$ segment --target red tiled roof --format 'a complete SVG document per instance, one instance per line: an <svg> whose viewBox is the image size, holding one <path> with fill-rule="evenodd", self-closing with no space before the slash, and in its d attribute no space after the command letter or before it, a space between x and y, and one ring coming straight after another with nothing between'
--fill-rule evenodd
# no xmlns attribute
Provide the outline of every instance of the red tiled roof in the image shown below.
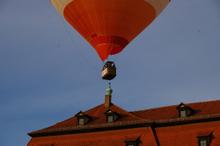
<svg viewBox="0 0 220 146"><path fill-rule="evenodd" d="M194 146L198 145L198 137L201 132L206 133L212 132L211 146L220 146L220 125L219 121L215 122L210 122L199 124L201 123L183 125L179 126L174 126L162 127L154 129L150 127L145 127L132 129L112 130L96 132L82 133L73 134L67 135L62 135L42 137L36 137L32 138L28 145L29 146L87 146L124 146L126 140L139 138L141 143L140 146Z"/></svg>
<svg viewBox="0 0 220 146"><path fill-rule="evenodd" d="M102 126L109 126L113 124L111 123L106 123L106 117L105 113L107 110L104 104L102 104L89 110L83 113L91 117L92 119L84 126L78 126L77 123L77 117L75 116L68 119L64 121L58 123L50 127L40 130L33 132L30 134L39 133L50 132L54 130L57 131L68 129L82 129L91 127L94 128L95 128L97 124L99 127ZM119 114L120 118L113 123L116 125L126 124L133 123L137 123L143 121L147 122L146 121L139 117L126 111L119 107L113 104L110 106L110 110Z"/></svg>
<svg viewBox="0 0 220 146"><path fill-rule="evenodd" d="M131 112L133 114L144 119L157 120L167 120L179 118L178 112L176 108L177 108L178 105L175 105L171 106L157 108L144 110ZM203 116L220 114L220 100L216 100L218 101L211 101L195 103L185 104L190 107L194 110L194 115L193 113L192 117L199 117Z"/></svg>
<svg viewBox="0 0 220 146"><path fill-rule="evenodd" d="M123 146L125 145L125 141L129 138L137 139L138 137L140 140L142 145L156 146L154 137L150 128L137 128L135 129L131 129L117 130L109 131L93 132L80 134L66 135L57 136L43 137L37 138L39 137L34 138L29 142L28 146Z"/></svg>
<svg viewBox="0 0 220 146"><path fill-rule="evenodd" d="M85 112L84 113L92 118L90 122L84 126L77 126L77 117L75 116L68 119L64 121L58 123L50 127L30 133L29 135L33 136L37 136L43 133L48 135L54 132L75 131L82 129L81 130L89 129L89 130L97 128L116 127L134 125L152 124L154 123L159 124L163 123L186 122L191 122L194 120L198 120L216 118L216 117L220 119L220 100L216 101L212 101L196 103L186 104L186 105L190 107L194 110L194 114L192 116L185 118L179 118L178 116L177 105L170 106L157 108L153 109L144 110L131 112L128 112L113 104L110 106L110 110L114 112L117 112L120 116L120 118L116 121L112 123L106 123L106 117L105 113L107 109L105 108L104 104L102 104L89 110Z"/></svg>
<svg viewBox="0 0 220 146"><path fill-rule="evenodd" d="M210 122L202 123L189 124L177 126L173 126L163 127L157 128L156 131L158 138L160 141L160 145L163 146L197 146L198 144L198 137L201 136L201 134L212 134L211 137L211 146L219 146L220 144L220 122L218 121L214 122ZM203 135L204 136L209 136L207 135Z"/></svg>
<svg viewBox="0 0 220 146"><path fill-rule="evenodd" d="M106 123L105 112L107 110L103 104L96 107L83 113L93 118L92 121L83 126L77 126L77 120L75 116L62 122L60 122L50 127L30 133L33 137L28 144L28 146L68 146L72 145L87 146L124 146L126 141L135 140L140 139L140 146L181 146L198 145L198 137L203 136L211 136L211 146L220 146L220 101L211 101L207 102L185 104L195 111L194 115L184 118L179 118L177 110L178 105L132 112L128 112L113 104L111 105L110 110L116 112L120 115L120 119L112 123ZM118 127L113 129L95 131L96 128ZM119 126L128 126L131 125L141 125L138 127L126 127L122 128ZM76 130L88 129L89 130L83 133ZM75 133L62 133L68 131L78 131ZM203 120L208 118L210 121L197 122ZM187 124L183 124L180 122L190 122ZM167 125L159 125L161 124L169 124ZM57 131L57 135L53 133ZM182 124L175 124L179 122Z"/></svg>

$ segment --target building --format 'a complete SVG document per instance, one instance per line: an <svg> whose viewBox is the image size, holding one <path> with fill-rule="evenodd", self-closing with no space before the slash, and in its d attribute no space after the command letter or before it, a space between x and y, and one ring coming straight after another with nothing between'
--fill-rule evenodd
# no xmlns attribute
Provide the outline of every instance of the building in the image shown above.
<svg viewBox="0 0 220 146"><path fill-rule="evenodd" d="M177 105L137 111L129 112L112 103L111 100L111 91L109 90L106 94L104 103L93 108L85 112L81 111L74 116L68 119L46 128L29 133L32 138L28 144L28 146L220 146L220 100L187 104L181 103Z"/></svg>

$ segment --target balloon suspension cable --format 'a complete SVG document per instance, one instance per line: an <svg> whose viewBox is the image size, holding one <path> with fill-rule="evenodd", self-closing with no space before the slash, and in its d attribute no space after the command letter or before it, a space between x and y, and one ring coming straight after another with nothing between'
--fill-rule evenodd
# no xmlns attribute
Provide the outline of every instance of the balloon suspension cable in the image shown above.
<svg viewBox="0 0 220 146"><path fill-rule="evenodd" d="M112 44L106 49L110 52L112 52L113 48L113 45ZM112 56L110 55L105 59L107 60L103 62L105 63L107 62L111 60L108 58Z"/></svg>

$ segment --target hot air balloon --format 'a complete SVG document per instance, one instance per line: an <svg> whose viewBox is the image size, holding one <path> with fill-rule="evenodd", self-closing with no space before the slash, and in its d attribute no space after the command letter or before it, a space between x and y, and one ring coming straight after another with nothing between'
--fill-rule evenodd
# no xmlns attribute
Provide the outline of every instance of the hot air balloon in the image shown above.
<svg viewBox="0 0 220 146"><path fill-rule="evenodd" d="M79 32L95 49L99 56L102 61L105 61L109 55L114 55L120 53L130 42L152 22L161 12L168 4L171 0L50 0L54 6L58 11L66 20L69 24Z"/></svg>

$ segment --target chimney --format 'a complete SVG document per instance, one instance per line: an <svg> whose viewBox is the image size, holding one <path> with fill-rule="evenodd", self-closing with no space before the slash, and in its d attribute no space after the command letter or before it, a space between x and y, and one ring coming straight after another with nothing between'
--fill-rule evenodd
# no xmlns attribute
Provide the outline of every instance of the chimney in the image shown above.
<svg viewBox="0 0 220 146"><path fill-rule="evenodd" d="M111 101L112 93L111 84L109 83L107 88L106 89L105 99L105 103L104 104L106 109L109 109L111 105Z"/></svg>

